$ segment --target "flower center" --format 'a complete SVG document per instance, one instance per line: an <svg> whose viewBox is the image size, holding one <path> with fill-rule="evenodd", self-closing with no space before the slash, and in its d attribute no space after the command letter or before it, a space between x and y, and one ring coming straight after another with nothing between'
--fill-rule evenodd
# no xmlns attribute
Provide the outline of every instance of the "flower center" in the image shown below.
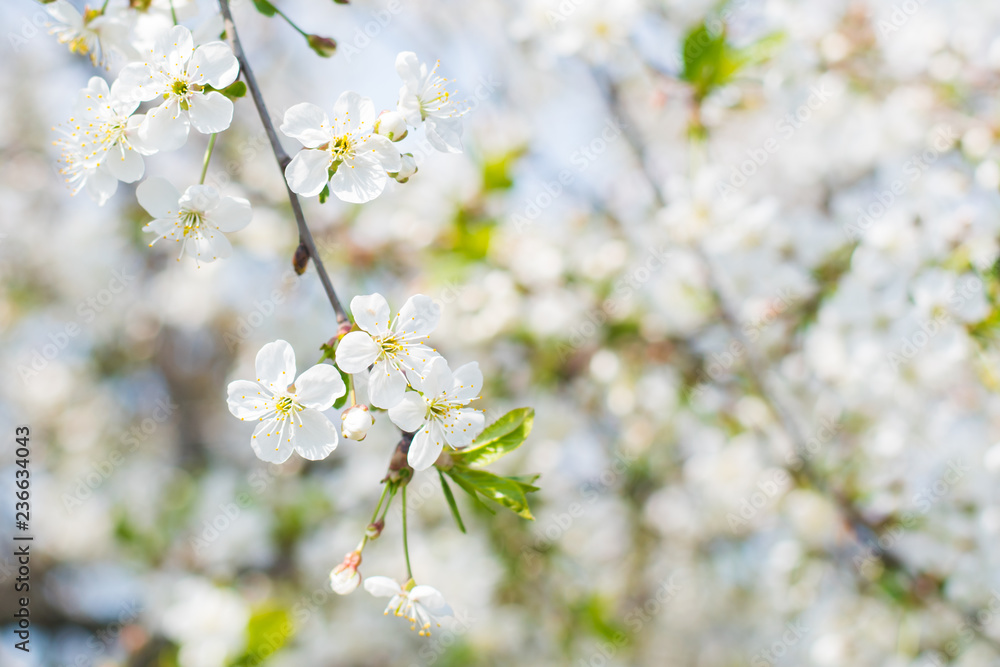
<svg viewBox="0 0 1000 667"><path fill-rule="evenodd" d="M184 97L188 95L189 91L188 83L180 79L175 79L171 87L171 93L177 96Z"/></svg>
<svg viewBox="0 0 1000 667"><path fill-rule="evenodd" d="M277 400L276 407L277 412L283 415L287 415L293 406L293 399L289 397L283 397Z"/></svg>
<svg viewBox="0 0 1000 667"><path fill-rule="evenodd" d="M342 135L337 137L330 145L330 149L335 161L341 161L353 154L353 147L350 135Z"/></svg>
<svg viewBox="0 0 1000 667"><path fill-rule="evenodd" d="M380 342L382 353L387 357L394 356L403 351L404 347L403 341L401 339L398 334L387 334Z"/></svg>
<svg viewBox="0 0 1000 667"><path fill-rule="evenodd" d="M188 210L181 210L180 219L182 226L183 236L186 237L199 234L203 224L203 218L200 212Z"/></svg>

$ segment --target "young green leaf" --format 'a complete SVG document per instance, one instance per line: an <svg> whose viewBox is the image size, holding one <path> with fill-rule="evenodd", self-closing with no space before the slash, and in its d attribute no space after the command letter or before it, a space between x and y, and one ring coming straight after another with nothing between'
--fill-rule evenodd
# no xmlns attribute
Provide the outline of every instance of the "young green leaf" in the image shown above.
<svg viewBox="0 0 1000 667"><path fill-rule="evenodd" d="M482 502L475 487L470 484L457 474L462 471L453 467L445 471L455 482L461 488L481 507L491 514L497 513L490 507Z"/></svg>
<svg viewBox="0 0 1000 667"><path fill-rule="evenodd" d="M533 424L534 410L530 408L519 408L509 412L487 427L468 448L452 453L452 457L459 465L480 467L490 464L518 448L529 435Z"/></svg>
<svg viewBox="0 0 1000 667"><path fill-rule="evenodd" d="M277 12L277 10L272 3L267 0L253 0L253 3L257 10L262 14L269 17L273 17Z"/></svg>
<svg viewBox="0 0 1000 667"><path fill-rule="evenodd" d="M469 486L485 497L511 510L525 519L534 520L529 508L523 483L517 480L498 476L483 470L456 468L449 469L449 475L464 487Z"/></svg>
<svg viewBox="0 0 1000 667"><path fill-rule="evenodd" d="M453 494L443 474L439 468L438 472L444 494L451 510L453 516L462 534L467 533L463 523Z"/></svg>
<svg viewBox="0 0 1000 667"><path fill-rule="evenodd" d="M237 99L245 96L247 91L247 86L242 80L238 80L225 88L220 90L222 94L231 99Z"/></svg>

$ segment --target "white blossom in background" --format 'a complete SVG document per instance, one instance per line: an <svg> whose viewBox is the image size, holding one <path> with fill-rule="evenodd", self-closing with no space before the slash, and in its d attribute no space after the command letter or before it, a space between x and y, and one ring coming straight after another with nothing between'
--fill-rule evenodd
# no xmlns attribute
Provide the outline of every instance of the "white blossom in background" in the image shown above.
<svg viewBox="0 0 1000 667"><path fill-rule="evenodd" d="M86 88L81 90L73 115L65 125L53 128L59 135L54 144L61 149L60 171L74 195L84 188L99 205L103 205L117 190L119 181L130 183L141 179L145 170L142 156L156 152L148 147L138 137L138 129L144 115L132 115L140 103L123 99L116 85L110 91L104 78L96 76L90 79Z"/></svg>
<svg viewBox="0 0 1000 667"><path fill-rule="evenodd" d="M143 227L143 231L157 234L157 238L150 242L150 246L161 240L171 240L181 245L178 261L186 254L194 258L196 262L211 262L217 259L229 257L232 253L232 246L224 234L239 231L250 223L252 216L251 206L246 199L228 196L222 197L214 187L205 185L189 186L182 195L167 181L161 178L151 178L140 184L136 192L139 203L154 219Z"/></svg>
<svg viewBox="0 0 1000 667"><path fill-rule="evenodd" d="M401 400L408 385L407 372L413 377L420 376L429 360L439 355L424 343L436 326L440 318L440 307L430 298L424 295L413 295L393 319L385 297L378 293L352 298L351 312L360 331L351 331L340 341L335 354L336 364L346 373L364 373L374 364L369 377L368 391L371 403L380 408L392 408Z"/></svg>
<svg viewBox="0 0 1000 667"><path fill-rule="evenodd" d="M229 662L246 643L250 612L241 595L232 590L219 588L207 581L190 578L180 581L173 592L174 602L164 609L161 620L163 634L179 645L178 663L183 667L215 667Z"/></svg>
<svg viewBox="0 0 1000 667"><path fill-rule="evenodd" d="M129 42L129 29L121 16L97 9L86 7L82 13L67 0L57 0L46 5L45 10L53 20L49 25L49 33L54 35L60 43L66 44L71 52L89 58L94 66L110 67L112 57L121 57L130 58L137 55Z"/></svg>
<svg viewBox="0 0 1000 667"><path fill-rule="evenodd" d="M441 626L440 620L453 615L452 609L438 590L428 585L413 585L412 579L405 588L393 579L383 576L372 576L364 580L365 590L377 597L387 597L391 598L384 612L385 616L391 612L396 616L405 618L411 622L411 630L416 630L422 636L430 636L432 625Z"/></svg>
<svg viewBox="0 0 1000 667"><path fill-rule="evenodd" d="M191 127L204 134L218 133L229 128L233 114L233 102L220 92L205 90L206 85L219 89L225 88L236 80L239 70L238 62L229 46L219 40L195 47L191 31L183 26L175 26L159 37L142 62L134 62L122 69L117 82L126 98L141 101L164 99L159 105L149 111L139 129L140 135L147 143L161 150L172 150L184 145Z"/></svg>
<svg viewBox="0 0 1000 667"><path fill-rule="evenodd" d="M408 464L418 471L429 468L437 459L446 443L455 449L468 446L485 427L485 417L480 411L465 406L479 397L484 377L476 362L465 364L452 373L446 360L442 357L436 357L427 364L422 377L411 377L411 382L416 391L406 392L402 400L388 411L390 419L402 430L415 433L408 452Z"/></svg>
<svg viewBox="0 0 1000 667"><path fill-rule="evenodd" d="M334 592L340 595L347 595L351 593L359 587L362 578L358 568L361 562L361 554L358 550L349 553L345 556L344 561L331 571L329 577L331 588Z"/></svg>
<svg viewBox="0 0 1000 667"><path fill-rule="evenodd" d="M397 107L399 112L411 127L423 126L429 143L440 152L462 153L462 124L460 118L465 112L464 104L454 98L454 93L446 89L449 81L437 74L438 61L430 71L425 63L420 63L414 52L400 52L396 59L396 70L403 81Z"/></svg>
<svg viewBox="0 0 1000 667"><path fill-rule="evenodd" d="M297 104L287 110L280 128L284 134L299 141L304 147L286 167L285 176L290 188L298 194L305 196L317 196L329 183L330 191L341 200L351 203L365 203L379 196L383 191L388 180L387 172L395 172L400 170L400 154L388 138L375 133L375 108L371 100L354 92L348 91L341 94L334 106L332 122L324 111L316 105L308 103Z"/></svg>
<svg viewBox="0 0 1000 667"><path fill-rule="evenodd" d="M322 460L335 449L339 441L337 429L321 411L332 408L333 402L345 393L346 388L340 375L332 365L319 363L295 378L296 369L295 354L290 344L281 339L262 346L255 359L256 381L233 381L228 388L228 405L231 413L242 420L258 420L250 444L259 459L272 463L282 463L295 451L304 458L311 460Z"/></svg>

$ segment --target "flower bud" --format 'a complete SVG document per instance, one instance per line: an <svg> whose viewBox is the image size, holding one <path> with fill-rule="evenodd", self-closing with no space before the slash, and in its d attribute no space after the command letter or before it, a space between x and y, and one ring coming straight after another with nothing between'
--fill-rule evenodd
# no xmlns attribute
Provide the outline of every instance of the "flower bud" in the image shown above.
<svg viewBox="0 0 1000 667"><path fill-rule="evenodd" d="M358 441L364 440L369 429L374 424L374 418L370 413L366 405L357 405L346 410L342 414L342 434L346 438Z"/></svg>
<svg viewBox="0 0 1000 667"><path fill-rule="evenodd" d="M411 153L401 154L401 168L399 172L392 172L388 174L399 183L406 183L418 170L414 157Z"/></svg>
<svg viewBox="0 0 1000 667"><path fill-rule="evenodd" d="M406 137L408 132L405 120L401 114L395 111L383 111L375 122L374 129L376 133L389 139L394 142L399 141Z"/></svg>
<svg viewBox="0 0 1000 667"><path fill-rule="evenodd" d="M361 576L358 570L361 560L361 554L358 550L346 554L344 561L333 570L331 572L329 576L332 590L339 595L347 595L357 589L361 582Z"/></svg>
<svg viewBox="0 0 1000 667"><path fill-rule="evenodd" d="M366 536L370 539L375 539L379 537L385 525L384 519L380 519L375 522L370 524L366 528Z"/></svg>
<svg viewBox="0 0 1000 667"><path fill-rule="evenodd" d="M304 243L300 243L293 256L292 264L296 274L301 275L305 273L309 260L309 252Z"/></svg>
<svg viewBox="0 0 1000 667"><path fill-rule="evenodd" d="M307 40L308 44L312 50L322 57L329 58L335 54L337 47L337 42L331 38L324 37L317 35L308 35Z"/></svg>

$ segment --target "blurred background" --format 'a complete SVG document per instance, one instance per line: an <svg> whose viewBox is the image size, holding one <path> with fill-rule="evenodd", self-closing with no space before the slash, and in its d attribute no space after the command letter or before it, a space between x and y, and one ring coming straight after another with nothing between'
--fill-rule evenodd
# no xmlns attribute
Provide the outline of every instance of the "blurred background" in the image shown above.
<svg viewBox="0 0 1000 667"><path fill-rule="evenodd" d="M326 576L363 533L399 431L382 414L365 442L344 441L326 461L265 465L249 449L250 429L225 408L226 383L249 376L257 349L278 337L293 343L303 370L337 327L314 270L298 278L290 268L298 238L278 169L249 98L238 102L233 128L220 137L206 181L253 204L253 223L234 235L234 257L197 268L140 232L148 218L126 184L103 209L63 188L51 128L69 117L76 93L97 70L46 34L42 5L19 0L4 4L0 95L0 429L4 434L0 538L13 532L14 426L32 428L32 651L14 650L13 549L0 548L0 665L212 667L367 665L870 665L1000 665L998 311L1000 4L983 0L738 0L729 3L671 0L427 0L275 0L305 30L337 39L338 54L321 60L288 25L237 1L234 16L273 117L303 100L328 108L348 88L392 109L400 84L392 63L403 49L439 65L467 102L463 155L437 154L416 133L401 144L418 155L419 174L363 207L308 200L305 213L342 298L379 291L397 308L412 293L430 294L444 309L433 341L454 366L478 359L486 378L481 406L494 414L522 405L536 408L534 430L526 445L494 467L502 473L541 473L531 523L504 511L491 516L459 497L469 534L458 532L433 472L419 473L410 487L411 553L418 580L442 590L456 617L429 640L418 637L363 590L343 598L330 592ZM148 158L147 172L186 187L199 173L207 137L194 133L185 149ZM398 501L382 537L365 550L362 573L403 578ZM217 9L205 1L185 23L196 27Z"/></svg>

